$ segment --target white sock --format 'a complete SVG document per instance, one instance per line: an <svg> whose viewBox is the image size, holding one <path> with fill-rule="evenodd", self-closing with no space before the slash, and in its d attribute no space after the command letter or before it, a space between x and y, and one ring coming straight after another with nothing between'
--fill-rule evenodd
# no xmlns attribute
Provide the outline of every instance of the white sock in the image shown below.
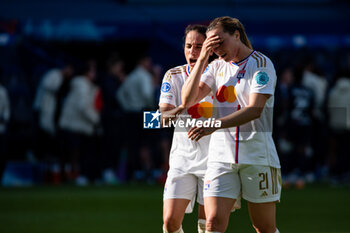
<svg viewBox="0 0 350 233"><path fill-rule="evenodd" d="M204 219L198 219L198 233L205 233L206 227L206 220Z"/></svg>
<svg viewBox="0 0 350 233"><path fill-rule="evenodd" d="M184 233L183 228L182 230L182 226L177 230L173 232L168 232L165 228L163 224L163 233Z"/></svg>
<svg viewBox="0 0 350 233"><path fill-rule="evenodd" d="M276 229L275 233L280 233L278 229L276 227Z"/></svg>

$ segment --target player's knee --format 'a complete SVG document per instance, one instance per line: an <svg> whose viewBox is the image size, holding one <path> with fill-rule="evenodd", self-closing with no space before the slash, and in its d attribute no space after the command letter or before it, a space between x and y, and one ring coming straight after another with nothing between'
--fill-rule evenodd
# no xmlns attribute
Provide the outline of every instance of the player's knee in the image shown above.
<svg viewBox="0 0 350 233"><path fill-rule="evenodd" d="M181 224L179 220L172 216L165 216L163 222L164 220L164 228L169 232L174 232L180 228Z"/></svg>
<svg viewBox="0 0 350 233"><path fill-rule="evenodd" d="M223 222L219 215L208 215L206 221L206 230L209 231L217 231L224 232L224 230L225 226L223 226Z"/></svg>
<svg viewBox="0 0 350 233"><path fill-rule="evenodd" d="M274 224L270 224L266 223L262 225L253 225L253 226L255 229L257 233L274 233L276 232L276 228Z"/></svg>

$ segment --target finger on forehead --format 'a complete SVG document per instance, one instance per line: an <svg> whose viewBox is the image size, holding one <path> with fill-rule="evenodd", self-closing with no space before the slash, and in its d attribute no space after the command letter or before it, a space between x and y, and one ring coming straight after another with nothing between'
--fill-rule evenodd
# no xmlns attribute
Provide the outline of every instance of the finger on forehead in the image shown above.
<svg viewBox="0 0 350 233"><path fill-rule="evenodd" d="M206 38L209 39L219 37L217 34L213 34L209 36Z"/></svg>

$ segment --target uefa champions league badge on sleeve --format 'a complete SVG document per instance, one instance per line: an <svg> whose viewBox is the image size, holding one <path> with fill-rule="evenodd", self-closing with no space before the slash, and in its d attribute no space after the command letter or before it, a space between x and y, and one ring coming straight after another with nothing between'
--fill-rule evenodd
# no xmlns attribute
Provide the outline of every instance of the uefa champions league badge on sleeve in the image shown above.
<svg viewBox="0 0 350 233"><path fill-rule="evenodd" d="M160 118L161 114L158 109L157 111L144 111L143 114L143 128L146 129L157 129L161 128L160 125Z"/></svg>
<svg viewBox="0 0 350 233"><path fill-rule="evenodd" d="M161 90L163 93L166 93L170 91L171 87L170 83L166 82L165 81L162 85Z"/></svg>
<svg viewBox="0 0 350 233"><path fill-rule="evenodd" d="M268 83L269 79L268 75L264 72L258 72L260 73L256 74L256 78L255 76L256 82L260 85L266 85Z"/></svg>

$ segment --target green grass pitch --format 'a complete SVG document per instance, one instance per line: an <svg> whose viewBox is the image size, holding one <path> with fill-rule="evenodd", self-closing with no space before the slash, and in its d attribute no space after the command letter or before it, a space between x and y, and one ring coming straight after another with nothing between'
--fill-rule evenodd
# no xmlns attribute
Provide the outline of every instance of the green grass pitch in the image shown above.
<svg viewBox="0 0 350 233"><path fill-rule="evenodd" d="M161 232L162 226L162 187L157 185L151 186L134 184L109 187L103 186L78 187L70 186L51 187L49 186L22 188L0 188L0 233L115 233L152 233ZM350 233L350 187L332 187L328 185L318 184L308 186L302 190L289 189L282 192L282 201L277 207L277 219L278 227L282 233ZM255 233L250 223L245 200L242 202L242 209L232 214L227 232L248 233ZM196 233L196 212L185 216L183 226L185 233Z"/></svg>

